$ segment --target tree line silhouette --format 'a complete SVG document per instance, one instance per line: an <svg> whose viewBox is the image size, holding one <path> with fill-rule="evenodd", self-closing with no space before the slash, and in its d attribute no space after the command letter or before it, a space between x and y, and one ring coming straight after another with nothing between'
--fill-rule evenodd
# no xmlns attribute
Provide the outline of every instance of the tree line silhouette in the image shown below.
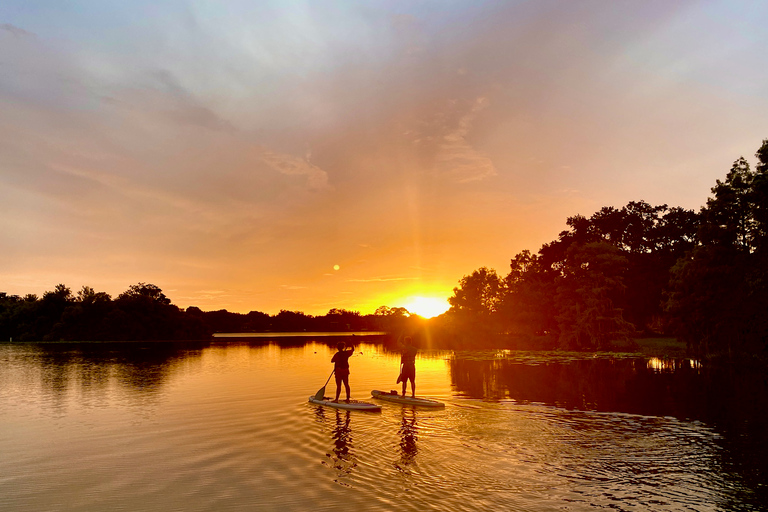
<svg viewBox="0 0 768 512"><path fill-rule="evenodd" d="M743 157L736 160L723 181L717 180L705 205L697 212L667 205L653 206L643 201L632 201L622 208L604 207L588 218L578 214L567 219L568 228L534 254L526 249L512 258L509 273L503 277L485 266L462 278L448 300L451 306L446 313L427 322L403 308L381 307L372 315L335 308L322 317L284 310L273 316L255 310L245 315L224 310L204 312L197 307L178 308L153 284L137 283L115 298L86 286L75 294L62 283L41 297L0 294L0 339L47 341L208 340L213 332L257 332L381 330L391 332L413 331L429 338L427 344L460 347L492 346L581 350L607 350L638 336L661 335L680 337L695 355L765 354L768 324L768 138L756 153L758 162L753 170Z"/></svg>
<svg viewBox="0 0 768 512"><path fill-rule="evenodd" d="M528 346L584 350L602 350L641 335L673 335L686 342L691 353L706 356L765 355L768 332L768 138L756 153L758 162L753 170L743 157L736 160L723 181L717 180L710 197L699 212L665 205L653 206L643 201L632 201L622 208L604 207L589 218L579 215L567 219L568 228L534 254L526 249L511 259L510 272L504 278L485 266L462 278L448 302L452 305L443 322L450 332L464 341L478 336L529 342Z"/></svg>
<svg viewBox="0 0 768 512"><path fill-rule="evenodd" d="M18 341L135 341L158 340L209 340L215 332L284 332L321 331L325 332L374 331L396 332L411 329L419 319L411 316L404 308L379 307L373 315L362 315L358 312L332 308L325 316L313 316L298 312L284 310L275 315L254 311L247 314L234 313L224 310L205 312L193 306L183 310L173 304L160 288L153 284L137 283L114 299L108 294L84 285L75 295L67 286L60 284L39 298L31 293L23 297L0 292L0 339Z"/></svg>

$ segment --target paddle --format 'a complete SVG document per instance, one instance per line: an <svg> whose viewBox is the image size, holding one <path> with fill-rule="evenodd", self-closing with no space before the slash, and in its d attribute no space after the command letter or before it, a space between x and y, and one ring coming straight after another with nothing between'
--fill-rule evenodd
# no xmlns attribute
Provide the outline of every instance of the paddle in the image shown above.
<svg viewBox="0 0 768 512"><path fill-rule="evenodd" d="M402 349L403 345L402 344L402 339L404 334L404 330L401 330L398 336L397 340L397 344L398 348ZM401 361L400 369L398 377L396 381L396 385L403 381L402 377L402 373L403 365Z"/></svg>
<svg viewBox="0 0 768 512"><path fill-rule="evenodd" d="M334 368L329 376L329 377L324 386L317 392L315 396L315 400L323 400L325 393L326 387L330 379L333 375L335 371L335 369Z"/></svg>

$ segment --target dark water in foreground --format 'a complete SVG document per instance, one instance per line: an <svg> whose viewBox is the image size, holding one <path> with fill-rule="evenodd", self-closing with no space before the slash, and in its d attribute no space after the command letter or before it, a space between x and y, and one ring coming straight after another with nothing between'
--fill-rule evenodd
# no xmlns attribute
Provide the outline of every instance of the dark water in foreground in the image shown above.
<svg viewBox="0 0 768 512"><path fill-rule="evenodd" d="M768 397L765 373L741 370L713 371L691 362L641 358L505 352L422 352L418 360L418 392L447 402L444 410L415 409L386 403L381 414L339 411L310 405L306 401L329 377L331 350L323 343L286 347L270 344L82 344L0 345L0 511L159 511L334 510L344 506L352 510L749 510L766 510ZM399 357L376 345L361 345L351 361L353 398L364 399L372 389L394 389Z"/></svg>

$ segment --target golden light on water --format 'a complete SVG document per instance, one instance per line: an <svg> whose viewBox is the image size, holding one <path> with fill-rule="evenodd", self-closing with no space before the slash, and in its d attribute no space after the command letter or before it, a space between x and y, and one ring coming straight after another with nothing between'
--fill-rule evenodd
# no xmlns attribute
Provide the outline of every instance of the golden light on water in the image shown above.
<svg viewBox="0 0 768 512"><path fill-rule="evenodd" d="M689 359L682 359L682 360L653 357L647 361L647 368L658 372L661 371L674 371L683 367L688 368L697 369L700 365L700 361Z"/></svg>

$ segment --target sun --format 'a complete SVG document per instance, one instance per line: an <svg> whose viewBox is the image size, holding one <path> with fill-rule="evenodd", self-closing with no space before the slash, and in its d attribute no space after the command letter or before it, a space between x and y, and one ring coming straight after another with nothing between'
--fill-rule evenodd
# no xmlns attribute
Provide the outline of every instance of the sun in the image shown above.
<svg viewBox="0 0 768 512"><path fill-rule="evenodd" d="M415 297L410 297L406 303L402 306L412 314L416 314L424 318L431 318L439 315L448 310L450 306L445 298L427 297L417 296Z"/></svg>

